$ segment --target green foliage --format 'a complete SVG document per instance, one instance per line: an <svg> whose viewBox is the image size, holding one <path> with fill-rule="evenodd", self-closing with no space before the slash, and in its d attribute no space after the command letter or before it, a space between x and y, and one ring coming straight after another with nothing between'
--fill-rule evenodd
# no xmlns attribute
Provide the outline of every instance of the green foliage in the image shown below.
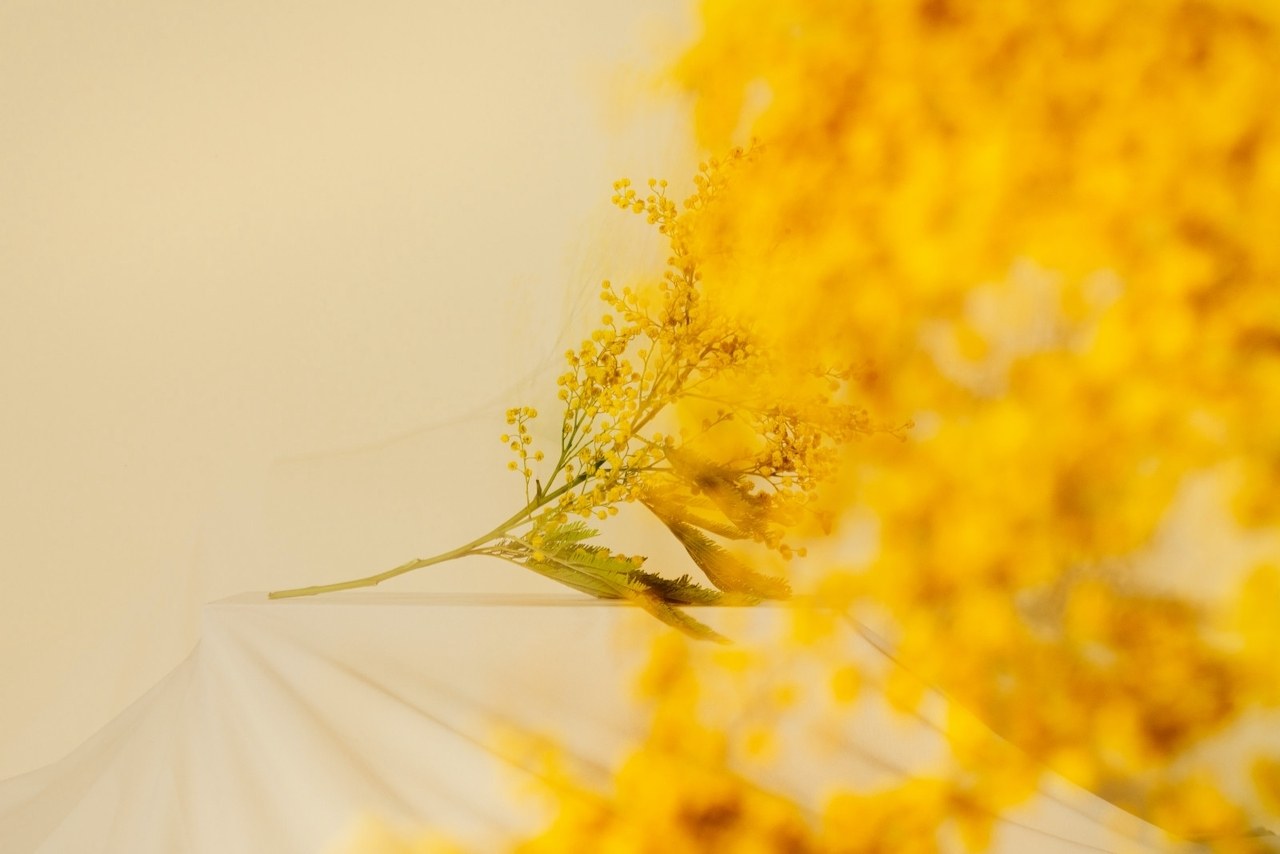
<svg viewBox="0 0 1280 854"><path fill-rule="evenodd" d="M554 552L560 551L563 546L584 541L597 536L599 532L580 520L565 523L548 525L541 533L547 548Z"/></svg>
<svg viewBox="0 0 1280 854"><path fill-rule="evenodd" d="M636 568L631 574L632 581L643 586L669 603L692 605L737 604L754 604L757 600L744 597L730 597L719 590L706 587L695 582L686 574L676 579L672 579Z"/></svg>

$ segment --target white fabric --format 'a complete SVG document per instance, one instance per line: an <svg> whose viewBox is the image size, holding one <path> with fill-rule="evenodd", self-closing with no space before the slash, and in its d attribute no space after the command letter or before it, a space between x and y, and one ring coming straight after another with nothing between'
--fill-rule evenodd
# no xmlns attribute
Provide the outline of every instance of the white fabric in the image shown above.
<svg viewBox="0 0 1280 854"><path fill-rule="evenodd" d="M643 729L643 715L631 700L630 683L654 633L664 628L628 607L576 597L461 597L372 593L273 602L251 593L205 606L203 640L187 660L112 723L59 763L0 783L0 849L11 854L74 852L289 854L332 850L363 814L431 825L492 851L514 833L536 827L541 817L512 795L528 773L501 734L512 729L553 736L582 767L605 770ZM832 783L868 781L903 755L924 755L940 746L940 735L927 719L905 720L864 704L841 731L813 734L809 748L790 753L762 783L817 808ZM1055 779L1042 786L1042 794L998 825L997 849L1010 852L1161 851L1154 829L1082 790ZM698 616L743 638L764 636L781 609L699 609ZM872 661L879 655L866 640L850 630L851 653Z"/></svg>

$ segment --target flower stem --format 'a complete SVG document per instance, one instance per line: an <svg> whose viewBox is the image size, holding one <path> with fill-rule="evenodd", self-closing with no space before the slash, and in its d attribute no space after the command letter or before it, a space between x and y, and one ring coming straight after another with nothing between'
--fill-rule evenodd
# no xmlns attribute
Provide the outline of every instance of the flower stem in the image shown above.
<svg viewBox="0 0 1280 854"><path fill-rule="evenodd" d="M413 570L459 558L471 554L473 549L481 543L474 542L429 558L413 560L394 568L368 577L329 584L269 592L268 598L275 599L300 597L376 585L381 582Z"/></svg>
<svg viewBox="0 0 1280 854"><path fill-rule="evenodd" d="M268 592L268 598L275 599L300 597L372 586L414 570L475 554L483 553L480 547L507 535L510 530L527 521L539 509L562 495L585 480L586 476L581 474L553 491L537 497L491 531L455 549L427 558L415 559L399 566L371 576L336 583Z"/></svg>

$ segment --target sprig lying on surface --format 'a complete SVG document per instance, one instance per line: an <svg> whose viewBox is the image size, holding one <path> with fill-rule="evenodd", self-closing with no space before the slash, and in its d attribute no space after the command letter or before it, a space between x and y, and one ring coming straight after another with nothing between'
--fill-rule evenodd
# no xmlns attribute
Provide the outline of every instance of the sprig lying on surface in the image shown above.
<svg viewBox="0 0 1280 854"><path fill-rule="evenodd" d="M672 254L660 285L635 291L603 282L601 298L609 309L590 338L566 354L569 369L557 379L564 412L558 452L551 458L535 447L529 424L539 414L530 406L507 410L508 432L501 437L515 455L509 466L524 478L525 505L494 528L456 549L361 579L270 593L271 598L302 596L374 585L410 571L469 555L499 557L593 596L631 600L668 624L700 638L722 639L677 606L787 598L791 590L784 579L754 570L728 552L711 537L757 542L787 558L804 552L785 543L784 534L798 520L816 487L833 469L837 444L871 428L863 409L835 401L843 388L844 373L813 368L800 371L776 362L745 325L707 303L700 292L700 265L689 238L691 221L713 204L733 165L751 153L735 150L726 163L703 163L682 212L666 194L667 181L650 180L648 196L642 199L626 179L615 184L614 204L647 217L668 240ZM670 530L715 587L703 587L686 575L673 579L642 569L643 559L586 543L599 533L581 519L606 519L627 502L641 502Z"/></svg>

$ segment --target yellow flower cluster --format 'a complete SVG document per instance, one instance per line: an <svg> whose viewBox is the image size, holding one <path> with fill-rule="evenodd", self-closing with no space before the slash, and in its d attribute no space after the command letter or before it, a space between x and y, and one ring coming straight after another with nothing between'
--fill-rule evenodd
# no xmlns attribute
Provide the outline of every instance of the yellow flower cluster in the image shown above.
<svg viewBox="0 0 1280 854"><path fill-rule="evenodd" d="M658 725L617 770L608 796L561 798L561 810L546 829L512 848L522 854L559 854L566 851L592 851L613 854L699 854L704 851L731 854L770 854L783 851L798 854L830 850L821 846L806 816L793 802L755 786L728 766L722 734L687 718Z"/></svg>
<svg viewBox="0 0 1280 854"><path fill-rule="evenodd" d="M944 843L956 838L976 851L993 840L1000 810L1032 790L1025 768L1014 769L1002 786L991 786L997 775L974 776L971 769L996 761L1007 770L1011 751L977 723L964 721L962 739L968 746L967 763L957 763L871 791L837 793L822 804L813 804L759 782L769 761L754 744L758 730L741 722L766 723L793 708L798 690L777 681L775 668L785 672L795 665L796 650L711 648L671 633L659 639L639 677L641 695L653 714L647 733L618 764L610 786L603 791L583 785L567 772L559 752L544 742L529 759L547 785L553 812L545 827L510 843L507 850L531 854L583 851L634 854L924 854L951 849ZM414 851L460 854L461 848L443 847L437 836L409 842L383 830L367 834L349 850L354 854L393 854ZM819 738L833 754L848 749L828 734ZM845 686L835 691L838 704L849 700ZM805 721L811 736L816 720Z"/></svg>
<svg viewBox="0 0 1280 854"><path fill-rule="evenodd" d="M813 491L832 470L837 442L872 429L862 409L835 401L840 382L806 364L807 371L789 370L792 400L803 398L805 406L771 403L782 365L770 361L738 319L714 308L700 297L701 261L691 249L689 235L699 213L710 208L734 167L750 158L750 153L736 148L726 162L703 163L683 212L667 194L667 181L650 180L648 196L641 198L626 178L615 183L614 204L645 216L670 243L668 266L656 290L621 288L604 281L601 297L612 311L578 350L565 353L571 369L558 379L565 406L562 452L575 461L566 464L566 474L589 472L592 480L559 502L562 513L603 516L619 502L642 499L669 521L672 517L656 508L672 511L701 494L711 499L701 509L715 513L714 496L725 493L718 507L726 517L720 529L739 527L739 533L781 549L781 507L799 502L800 494ZM701 417L667 433L646 430L676 402L698 411ZM726 509L731 500L741 505L736 511Z"/></svg>
<svg viewBox="0 0 1280 854"><path fill-rule="evenodd" d="M1180 601L1172 561L1152 547L1176 497L1196 477L1216 477L1234 490L1235 538L1280 542L1280 124L1280 4L1270 0L1100 0L1055 4L1020 1L829 2L704 2L704 35L685 57L678 74L694 95L701 141L716 149L749 131L766 144L688 234L689 245L706 261L707 298L727 302L763 337L802 355L862 366L848 375L860 398L881 418L915 421L908 442L861 456L849 466L847 502L876 520L877 550L869 564L828 580L827 590L886 608L900 657L1038 759L1188 835L1186 799L1210 798L1186 753L1252 707L1278 699L1261 645L1275 642L1246 608L1251 634L1210 632L1209 603ZM1196 568L1206 578L1227 570L1211 563ZM1260 575L1254 588L1275 592Z"/></svg>
<svg viewBox="0 0 1280 854"><path fill-rule="evenodd" d="M509 408L506 413L506 423L516 428L516 434L502 434L500 440L510 448L517 458L508 463L509 470L518 472L524 477L526 488L526 501L531 500L530 489L533 471L530 467L531 462L541 462L545 456L542 451L530 452L530 446L533 440L528 427L528 422L537 416L537 410L531 407Z"/></svg>
<svg viewBox="0 0 1280 854"><path fill-rule="evenodd" d="M617 287L605 280L599 295L609 310L587 340L564 354L569 367L556 381L564 407L559 448L536 478L543 453L534 449L529 423L537 414L527 407L509 410L506 421L517 430L500 437L517 456L509 465L525 479L527 505L480 553L504 558L596 595L634 597L635 589L676 604L720 600L683 578L673 584L638 570L638 562L579 544L595 534L573 518L607 520L623 503L639 501L660 518L716 588L738 599L787 597L787 580L754 570L712 538L754 541L789 559L805 552L786 543L784 533L805 521L816 489L836 470L840 443L874 429L863 408L842 400L850 394L847 374L812 364L776 360L739 318L702 298L702 260L692 248L691 235L736 171L754 155L737 147L725 160L701 164L692 194L680 206L668 196L666 180L651 180L644 198L624 179L615 183L613 201L619 208L643 215L667 241L671 254L661 281L652 287ZM643 596L638 601L663 618L697 634L711 635L686 616L676 616Z"/></svg>

